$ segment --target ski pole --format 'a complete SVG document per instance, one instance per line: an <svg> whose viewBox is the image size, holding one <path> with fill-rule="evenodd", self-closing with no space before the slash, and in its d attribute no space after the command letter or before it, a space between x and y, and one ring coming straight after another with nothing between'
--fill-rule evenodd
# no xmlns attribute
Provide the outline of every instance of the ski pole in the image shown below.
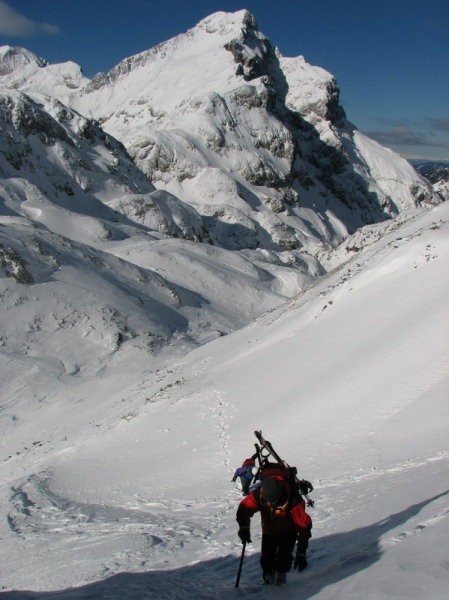
<svg viewBox="0 0 449 600"><path fill-rule="evenodd" d="M246 546L246 542L243 542L243 545L240 560L237 576L235 585L236 589L239 585L242 569L245 551Z"/></svg>

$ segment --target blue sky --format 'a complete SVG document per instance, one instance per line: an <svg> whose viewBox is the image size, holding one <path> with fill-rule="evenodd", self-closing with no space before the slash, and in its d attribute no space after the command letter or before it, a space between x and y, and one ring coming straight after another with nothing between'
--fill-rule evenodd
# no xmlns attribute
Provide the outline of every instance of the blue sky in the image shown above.
<svg viewBox="0 0 449 600"><path fill-rule="evenodd" d="M341 91L341 101L349 119L361 130L409 158L449 160L449 1L443 0L265 0L0 0L0 43L25 47L51 62L72 60L80 65L87 76L110 69L122 59L149 48L194 26L200 19L218 10L234 11L246 8L255 15L261 29L285 56L303 55L308 62L325 68L337 78Z"/></svg>

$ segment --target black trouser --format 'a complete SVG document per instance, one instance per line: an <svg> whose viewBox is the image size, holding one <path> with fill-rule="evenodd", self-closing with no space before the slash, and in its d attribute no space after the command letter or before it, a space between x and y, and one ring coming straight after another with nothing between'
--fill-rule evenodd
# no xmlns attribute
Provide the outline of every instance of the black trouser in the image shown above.
<svg viewBox="0 0 449 600"><path fill-rule="evenodd" d="M293 560L293 554L296 538L296 533L286 535L278 536L262 534L261 556L260 563L264 573L274 571L285 573L290 570Z"/></svg>

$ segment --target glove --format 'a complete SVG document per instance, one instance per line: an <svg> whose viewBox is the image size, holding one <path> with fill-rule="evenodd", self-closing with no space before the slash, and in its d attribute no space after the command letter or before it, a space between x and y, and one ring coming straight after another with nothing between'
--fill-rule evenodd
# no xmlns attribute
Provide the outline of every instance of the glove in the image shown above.
<svg viewBox="0 0 449 600"><path fill-rule="evenodd" d="M250 543L251 541L250 531L249 527L241 527L238 531L238 535L242 542L243 543Z"/></svg>
<svg viewBox="0 0 449 600"><path fill-rule="evenodd" d="M297 553L294 562L294 567L297 571L301 572L305 570L306 569L308 564L307 559L305 553Z"/></svg>
<svg viewBox="0 0 449 600"><path fill-rule="evenodd" d="M314 490L312 483L304 479L299 480L299 487L301 494L306 495Z"/></svg>

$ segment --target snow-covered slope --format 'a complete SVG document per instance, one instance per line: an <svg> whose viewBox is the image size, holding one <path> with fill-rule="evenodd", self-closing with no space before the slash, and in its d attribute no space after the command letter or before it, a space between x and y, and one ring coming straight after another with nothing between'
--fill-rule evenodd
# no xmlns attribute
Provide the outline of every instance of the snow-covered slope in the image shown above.
<svg viewBox="0 0 449 600"><path fill-rule="evenodd" d="M177 340L182 348L191 347L241 326L261 312L278 304L309 283L320 269L316 260L303 261L303 270L280 266L278 260L245 257L198 241L210 241L204 220L198 212L166 191L157 190L133 162L120 142L102 130L100 126L52 98L35 92L33 98L18 90L6 90L1 97L2 133L0 140L0 209L2 285L4 314L16 304L16 295L22 297L20 310L28 316L22 324L35 320L46 307L49 293L56 294L61 290L62 313L73 314L69 322L58 313L46 315L58 329L71 328L81 315L84 324L80 331L85 343L77 346L82 362L88 362L92 356L86 349L95 337L89 335L92 314L114 312L109 334L112 345L106 344L107 353L113 350L118 333L116 322L124 328L135 308L143 305L146 316L130 335L144 348L158 349ZM6 318L0 332L5 344L19 349L24 359L28 353L27 326L8 331ZM53 283L60 278L69 286L82 290L86 300L78 307L79 295L66 299L67 290ZM48 342L41 326L34 331L37 347ZM217 294L216 289L223 280L229 283L226 293ZM48 355L59 361L59 350L47 346ZM126 299L126 293L132 299L131 306ZM16 292L25 283L24 292Z"/></svg>
<svg viewBox="0 0 449 600"><path fill-rule="evenodd" d="M279 593L283 597L374 597L421 598L422 585L435 600L445 599L448 572L442 555L447 532L447 394L448 378L447 297L448 211L426 182L401 158L362 135L344 118L334 77L300 58L283 58L259 30L252 14L214 14L184 34L128 60L89 81L75 64L50 65L24 49L3 47L0 52L0 461L0 505L6 518L0 522L0 590L32 589L36 592L0 592L4 598L60 597L165 598L231 598L238 552L233 513L240 496L229 486L230 473L252 448L252 430L261 427L289 462L296 463L318 487L310 570ZM254 547L246 560L242 588L258 585L257 527Z"/></svg>
<svg viewBox="0 0 449 600"><path fill-rule="evenodd" d="M157 370L142 362L138 347L116 354L115 368L97 371L76 390L61 387L74 373L63 376L32 402L22 402L19 391L3 399L1 426L2 451L0 500L5 517L0 526L3 590L35 590L1 594L5 598L149 598L230 598L255 589L263 599L273 592L259 587L258 552L261 534L255 518L252 544L246 556L239 594L233 590L240 548L236 534L235 511L240 495L229 482L234 468L252 450L253 429L261 427L281 454L315 484L314 534L310 547L310 567L303 575L291 574L286 588L276 591L280 598L404 598L421 600L423 593L435 600L445 600L449 578L445 560L449 528L448 443L449 327L448 296L449 207L445 204L407 219L377 225L357 233L358 252L348 262L293 301L267 313L239 332L216 340ZM62 329L61 350L78 342ZM48 313L55 313L58 299L49 294ZM9 371L3 346L2 379ZM102 316L98 316L94 330L101 331Z"/></svg>

